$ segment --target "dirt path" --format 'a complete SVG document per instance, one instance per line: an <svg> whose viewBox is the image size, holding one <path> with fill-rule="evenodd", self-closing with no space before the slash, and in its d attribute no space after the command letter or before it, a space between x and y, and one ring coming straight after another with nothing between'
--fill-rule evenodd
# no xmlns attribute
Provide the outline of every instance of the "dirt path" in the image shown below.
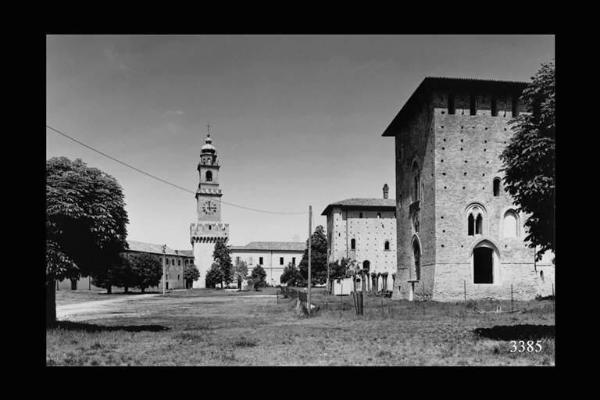
<svg viewBox="0 0 600 400"><path fill-rule="evenodd" d="M121 303L151 298L160 295L158 294L146 294L144 295L135 295L105 300L90 301L64 305L57 305L56 309L57 319L62 320L77 320L101 318L107 314L113 314L120 313L119 310Z"/></svg>
<svg viewBox="0 0 600 400"><path fill-rule="evenodd" d="M57 320L63 320L78 321L93 320L105 318L122 317L141 316L159 308L183 306L196 303L210 303L208 304L235 302L241 303L254 302L258 299L270 301L275 299L275 295L258 295L233 297L223 296L181 297L163 297L159 294L146 294L144 295L135 295L105 300L99 300L83 302L57 306ZM155 306L148 307L149 303L153 303Z"/></svg>

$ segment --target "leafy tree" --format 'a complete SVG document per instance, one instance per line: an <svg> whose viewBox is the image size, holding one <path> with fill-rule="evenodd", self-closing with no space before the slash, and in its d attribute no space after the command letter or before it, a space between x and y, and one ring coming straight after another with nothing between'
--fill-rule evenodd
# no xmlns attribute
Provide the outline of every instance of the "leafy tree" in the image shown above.
<svg viewBox="0 0 600 400"><path fill-rule="evenodd" d="M342 279L348 277L349 273L350 259L346 258L342 258L341 260L337 260L330 264L330 280Z"/></svg>
<svg viewBox="0 0 600 400"><path fill-rule="evenodd" d="M80 159L72 161L65 157L56 157L46 161L46 324L53 327L56 323L55 281L65 279L77 279L81 276L103 274L109 276L109 267L120 263L119 254L128 247L126 240L128 219L122 189L116 179L98 169L89 167Z"/></svg>
<svg viewBox="0 0 600 400"><path fill-rule="evenodd" d="M325 283L327 278L327 241L323 226L319 225L311 236L311 275L312 285ZM308 279L308 239L307 241L307 247L304 252L302 259L299 265L300 272L303 283L306 283Z"/></svg>
<svg viewBox="0 0 600 400"><path fill-rule="evenodd" d="M257 290L261 287L265 287L266 285L266 273L265 271L261 265L256 265L252 271L251 273L251 277L254 289Z"/></svg>
<svg viewBox="0 0 600 400"><path fill-rule="evenodd" d="M234 278L237 282L238 286L238 288L241 288L242 281L247 278L248 272L247 264L246 262L242 260L238 260L235 265L234 268Z"/></svg>
<svg viewBox="0 0 600 400"><path fill-rule="evenodd" d="M295 265L290 262L284 269L280 278L280 282L285 284L291 286L297 285L298 282L302 280L299 269Z"/></svg>
<svg viewBox="0 0 600 400"><path fill-rule="evenodd" d="M530 214L525 223L528 233L525 239L532 248L538 247L535 259L539 260L548 249L554 251L555 245L554 203L555 199L555 74L554 62L543 65L522 94L521 101L528 106L530 113L522 113L511 121L515 133L500 157L504 165L501 170L505 173L504 181L506 189L513 199L520 212Z"/></svg>
<svg viewBox="0 0 600 400"><path fill-rule="evenodd" d="M106 289L108 293L112 293L112 286L123 287L126 294L129 288L135 286L133 273L131 267L129 257L126 253L121 253L117 262L116 262L108 268L94 274L94 285Z"/></svg>
<svg viewBox="0 0 600 400"><path fill-rule="evenodd" d="M233 280L233 267L231 259L230 250L229 246L227 244L227 237L223 240L218 240L215 244L213 255L213 258L219 266L221 273L221 284L223 288L223 282L228 286Z"/></svg>
<svg viewBox="0 0 600 400"><path fill-rule="evenodd" d="M206 275L205 280L205 284L207 288L215 288L218 283L222 285L223 279L222 272L219 264L215 262L211 266Z"/></svg>
<svg viewBox="0 0 600 400"><path fill-rule="evenodd" d="M129 261L133 278L132 285L140 289L142 293L149 287L157 286L161 283L162 277L162 263L161 256L145 253L141 253L137 254L129 254Z"/></svg>
<svg viewBox="0 0 600 400"><path fill-rule="evenodd" d="M197 268L194 264L186 264L188 265L184 265L183 276L187 288L191 287L193 281L197 281L199 279L200 273L199 275L199 270Z"/></svg>

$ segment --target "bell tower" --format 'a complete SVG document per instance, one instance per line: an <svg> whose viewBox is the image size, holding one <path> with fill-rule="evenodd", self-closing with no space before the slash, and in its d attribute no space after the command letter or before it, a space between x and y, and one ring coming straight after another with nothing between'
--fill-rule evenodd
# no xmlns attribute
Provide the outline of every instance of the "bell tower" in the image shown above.
<svg viewBox="0 0 600 400"><path fill-rule="evenodd" d="M199 183L195 196L196 200L197 222L190 225L190 238L193 248L194 262L200 273L199 279L193 283L193 288L206 288L206 275L214 261L213 257L214 245L217 241L228 239L228 224L221 223L221 200L222 194L219 184L219 173L220 165L217 159L217 152L211 141L210 130L205 139L205 144L201 147L200 161L197 167L199 174Z"/></svg>

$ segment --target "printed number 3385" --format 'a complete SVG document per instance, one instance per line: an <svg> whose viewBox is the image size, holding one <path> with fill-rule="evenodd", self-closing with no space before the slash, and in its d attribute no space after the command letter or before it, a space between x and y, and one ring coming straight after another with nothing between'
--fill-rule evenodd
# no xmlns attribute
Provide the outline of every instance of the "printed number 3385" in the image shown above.
<svg viewBox="0 0 600 400"><path fill-rule="evenodd" d="M510 341L510 345L511 347L509 351L512 353L517 352L521 353L524 352L535 352L537 353L542 351L542 347L541 340L535 341L531 340L526 342L524 341Z"/></svg>

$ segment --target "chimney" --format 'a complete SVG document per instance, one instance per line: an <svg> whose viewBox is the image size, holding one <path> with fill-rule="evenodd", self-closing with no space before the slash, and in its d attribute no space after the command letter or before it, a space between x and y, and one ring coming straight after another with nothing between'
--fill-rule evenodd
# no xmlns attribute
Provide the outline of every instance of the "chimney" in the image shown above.
<svg viewBox="0 0 600 400"><path fill-rule="evenodd" d="M383 189L383 197L384 199L388 199L388 196L389 188L387 184L388 183L384 184Z"/></svg>

